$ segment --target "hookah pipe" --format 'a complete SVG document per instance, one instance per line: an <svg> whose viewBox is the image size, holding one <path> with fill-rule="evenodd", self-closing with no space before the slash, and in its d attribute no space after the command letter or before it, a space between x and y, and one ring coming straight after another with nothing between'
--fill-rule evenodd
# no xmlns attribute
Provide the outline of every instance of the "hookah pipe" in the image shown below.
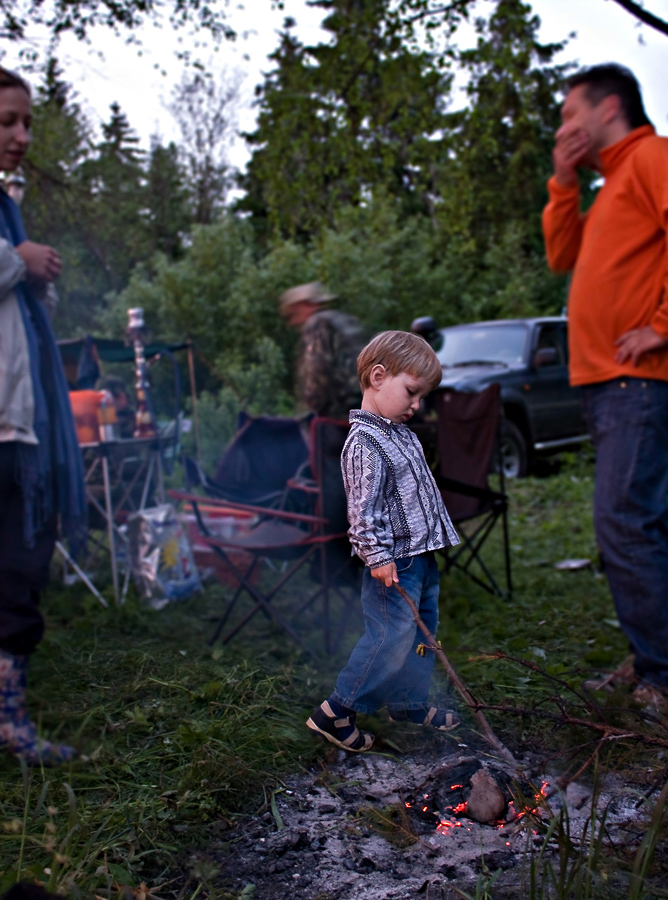
<svg viewBox="0 0 668 900"><path fill-rule="evenodd" d="M156 438L156 431L150 396L150 384L148 376L148 370L144 350L145 328L143 308L133 308L128 310L128 325L126 329L126 341L133 346L135 361L135 388L137 400L137 408L135 418L134 438Z"/></svg>

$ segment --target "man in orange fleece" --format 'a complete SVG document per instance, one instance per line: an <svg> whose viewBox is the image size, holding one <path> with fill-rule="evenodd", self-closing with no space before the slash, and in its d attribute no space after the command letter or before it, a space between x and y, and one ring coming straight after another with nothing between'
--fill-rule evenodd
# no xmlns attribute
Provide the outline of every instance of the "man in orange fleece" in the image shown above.
<svg viewBox="0 0 668 900"><path fill-rule="evenodd" d="M549 202L542 214L548 263L554 272L573 272L569 296L570 383L582 386L584 414L597 451L594 508L596 534L621 626L629 640L635 656L636 697L664 707L668 689L668 139L657 136L644 111L638 84L629 69L608 63L583 70L570 79L553 155L554 175L548 182ZM605 180L591 208L582 214L577 171L581 166L599 172Z"/></svg>

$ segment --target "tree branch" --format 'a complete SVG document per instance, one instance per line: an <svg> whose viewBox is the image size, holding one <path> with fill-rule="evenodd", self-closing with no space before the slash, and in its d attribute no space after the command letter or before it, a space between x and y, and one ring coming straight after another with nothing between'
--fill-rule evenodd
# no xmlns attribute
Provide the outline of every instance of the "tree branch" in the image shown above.
<svg viewBox="0 0 668 900"><path fill-rule="evenodd" d="M642 22L668 36L668 22L660 18L647 10L634 0L613 0Z"/></svg>

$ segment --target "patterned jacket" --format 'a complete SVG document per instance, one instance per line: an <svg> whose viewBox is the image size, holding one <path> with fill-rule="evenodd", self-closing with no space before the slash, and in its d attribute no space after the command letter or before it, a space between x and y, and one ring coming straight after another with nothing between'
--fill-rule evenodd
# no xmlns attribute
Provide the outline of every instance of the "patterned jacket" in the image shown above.
<svg viewBox="0 0 668 900"><path fill-rule="evenodd" d="M357 377L357 357L366 342L362 328L355 317L336 310L321 310L312 315L301 329L301 345L297 370L298 387L302 401L308 409L320 416L347 419L350 409L360 406L361 392Z"/></svg>
<svg viewBox="0 0 668 900"><path fill-rule="evenodd" d="M398 559L458 544L459 541L416 435L405 424L394 424L381 416L362 410L351 410L349 418L352 426L342 452L342 470L348 505L349 537L355 552L369 568L377 568Z"/></svg>

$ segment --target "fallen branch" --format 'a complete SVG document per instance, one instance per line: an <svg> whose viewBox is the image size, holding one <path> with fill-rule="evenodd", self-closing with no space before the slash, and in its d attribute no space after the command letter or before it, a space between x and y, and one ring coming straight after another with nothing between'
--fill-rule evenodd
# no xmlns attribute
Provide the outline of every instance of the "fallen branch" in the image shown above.
<svg viewBox="0 0 668 900"><path fill-rule="evenodd" d="M433 651L442 664L448 676L473 714L474 717L480 726L487 741L510 763L519 771L520 766L509 749L496 737L484 715L480 710L480 704L475 700L457 674L440 646L423 621L414 602L400 585L394 584L395 588L411 610L414 620L426 639L428 648Z"/></svg>
<svg viewBox="0 0 668 900"><path fill-rule="evenodd" d="M522 716L528 716L552 721L560 725L567 725L586 728L602 733L604 741L621 740L631 740L650 746L668 748L668 738L653 736L629 729L623 729L607 724L595 722L566 714L559 714L523 707L514 707L503 704L489 704L477 703L476 708L507 713Z"/></svg>

